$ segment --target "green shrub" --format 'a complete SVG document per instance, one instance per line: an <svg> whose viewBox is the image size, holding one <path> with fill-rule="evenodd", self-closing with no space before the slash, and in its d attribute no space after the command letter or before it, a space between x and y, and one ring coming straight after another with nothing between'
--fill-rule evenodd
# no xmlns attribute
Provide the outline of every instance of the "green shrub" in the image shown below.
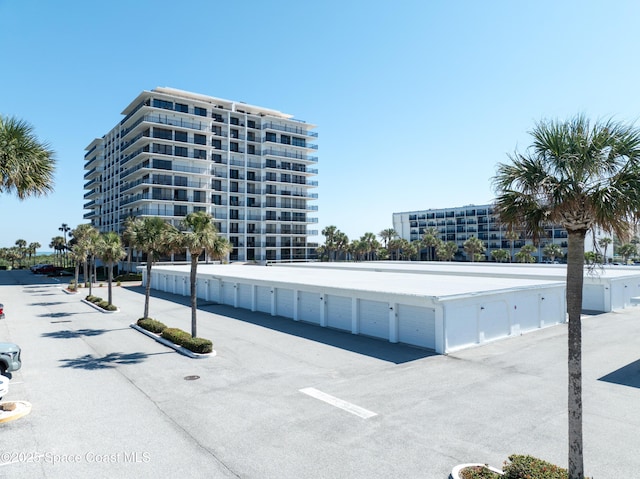
<svg viewBox="0 0 640 479"><path fill-rule="evenodd" d="M534 457L526 455L512 455L508 457L510 462L506 464L503 469L504 473L503 479L568 479L568 471L560 467Z"/></svg>
<svg viewBox="0 0 640 479"><path fill-rule="evenodd" d="M111 304L107 304L106 307L104 307L105 310L110 311L116 311L117 309L117 307L115 305Z"/></svg>
<svg viewBox="0 0 640 479"><path fill-rule="evenodd" d="M100 300L100 301L96 303L99 307L106 310L108 308L109 304L106 300Z"/></svg>
<svg viewBox="0 0 640 479"><path fill-rule="evenodd" d="M497 479L502 478L502 476L492 471L486 467L482 466L472 466L461 470L461 475L463 479Z"/></svg>
<svg viewBox="0 0 640 479"><path fill-rule="evenodd" d="M212 342L210 340L202 338L197 338L190 337L181 345L193 352L200 353L204 354L212 352L213 348Z"/></svg>
<svg viewBox="0 0 640 479"><path fill-rule="evenodd" d="M161 336L162 337L176 344L184 347L196 353L210 353L213 349L211 341L203 338L192 338L190 334L177 328L167 328L162 331Z"/></svg>
<svg viewBox="0 0 640 479"><path fill-rule="evenodd" d="M100 299L95 296L91 295L87 295L85 299L87 301L94 303L95 301Z"/></svg>
<svg viewBox="0 0 640 479"><path fill-rule="evenodd" d="M115 280L120 282L131 281L141 281L142 279L142 274L132 273L125 273L127 274L120 275L115 277Z"/></svg>
<svg viewBox="0 0 640 479"><path fill-rule="evenodd" d="M144 329L158 334L163 332L167 327L166 325L159 321L154 320L150 318L139 318L136 324L140 327Z"/></svg>

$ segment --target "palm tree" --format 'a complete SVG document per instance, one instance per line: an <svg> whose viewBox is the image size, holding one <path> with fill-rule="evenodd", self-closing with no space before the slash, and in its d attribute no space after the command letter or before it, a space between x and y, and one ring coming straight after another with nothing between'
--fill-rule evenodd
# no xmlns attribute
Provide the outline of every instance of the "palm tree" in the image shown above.
<svg viewBox="0 0 640 479"><path fill-rule="evenodd" d="M552 263L555 259L564 255L562 248L557 244L551 243L544 247L543 252L544 256L548 258Z"/></svg>
<svg viewBox="0 0 640 479"><path fill-rule="evenodd" d="M32 256L36 255L38 249L41 248L41 244L37 242L31 242L33 243L29 243L28 247L29 263L32 263Z"/></svg>
<svg viewBox="0 0 640 479"><path fill-rule="evenodd" d="M323 228L321 233L325 238L325 247L328 257L328 261L332 261L332 253L335 249L335 236L339 231L336 226L332 225Z"/></svg>
<svg viewBox="0 0 640 479"><path fill-rule="evenodd" d="M613 241L614 240L610 237L606 236L607 237L603 237L598 240L598 246L603 248L603 259L602 264L606 264L607 260L607 256L606 255L608 247Z"/></svg>
<svg viewBox="0 0 640 479"><path fill-rule="evenodd" d="M26 255L27 251L26 250L27 242L23 239L19 239L15 241L15 245L17 249L18 258L21 265L23 262L23 260Z"/></svg>
<svg viewBox="0 0 640 479"><path fill-rule="evenodd" d="M512 229L510 229L504 235L506 239L510 241L511 250L510 253L510 261L513 262L514 260L514 241L520 238L520 234L516 232Z"/></svg>
<svg viewBox="0 0 640 479"><path fill-rule="evenodd" d="M54 249L56 257L58 258L58 263L61 264L61 252L64 248L64 238L60 236L54 236L56 237L52 237L52 241L49 245L50 248Z"/></svg>
<svg viewBox="0 0 640 479"><path fill-rule="evenodd" d="M624 264L628 263L630 257L635 255L637 252L636 245L632 243L628 243L621 245L618 249L618 255L622 256Z"/></svg>
<svg viewBox="0 0 640 479"><path fill-rule="evenodd" d="M131 266L132 252L133 248L131 242L131 227L134 221L135 221L135 217L129 216L124 222L124 230L122 236L123 243L126 248L127 252L127 271L131 273Z"/></svg>
<svg viewBox="0 0 640 479"><path fill-rule="evenodd" d="M99 238L99 231L90 224L82 224L70 231L71 241L71 247L74 252L73 256L77 262L83 262L83 274L84 282L89 283L90 295L92 291L92 281L90 268L90 264L96 249L96 244ZM79 266L77 263L75 271L75 275L76 285L79 281Z"/></svg>
<svg viewBox="0 0 640 479"><path fill-rule="evenodd" d="M67 233L72 229L65 223L63 223L58 229L63 232L64 246L64 254L65 262L64 266L67 266L66 261L68 248L67 247Z"/></svg>
<svg viewBox="0 0 640 479"><path fill-rule="evenodd" d="M637 128L610 120L592 123L581 114L567 121L540 121L532 131L533 143L524 155L516 151L508 157L512 162L499 164L493 181L498 194L496 206L502 221L512 227L521 225L535 237L540 234L544 223L560 224L568 233L566 294L568 318L568 451L569 479L583 479L582 399L581 320L585 236L590 229L598 227L608 233L614 233L620 237L628 237L630 225L637 216L640 202L640 132Z"/></svg>
<svg viewBox="0 0 640 479"><path fill-rule="evenodd" d="M152 264L160 259L165 254L169 254L175 245L173 240L178 232L174 227L159 217L145 217L141 219L137 218L129 224L127 233L132 245L139 251L146 255L146 272L145 295L144 311L143 318L149 318L149 303L151 284L151 274Z"/></svg>
<svg viewBox="0 0 640 479"><path fill-rule="evenodd" d="M434 258L433 254L435 249L441 241L439 231L434 227L429 227L424 233L422 239L423 244L428 250L428 261L432 261Z"/></svg>
<svg viewBox="0 0 640 479"><path fill-rule="evenodd" d="M200 254L208 253L214 250L217 235L217 231L214 225L212 216L208 213L201 211L188 214L183 221L183 226L187 229L182 233L181 243L189 252L191 260L190 277L191 319L191 333L194 338L197 336L197 268Z"/></svg>
<svg viewBox="0 0 640 479"><path fill-rule="evenodd" d="M522 247L519 252L515 254L515 258L516 262L521 263L535 263L535 258L532 253L536 251L536 247L532 244L527 244Z"/></svg>
<svg viewBox="0 0 640 479"><path fill-rule="evenodd" d="M113 265L126 256L126 252L122 246L120 238L118 234L114 232L108 232L101 235L96 245L96 252L98 257L104 262L108 269L108 304L112 305L112 291Z"/></svg>
<svg viewBox="0 0 640 479"><path fill-rule="evenodd" d="M32 126L25 122L14 117L4 117L0 114L0 192L15 192L20 200L30 196L39 196L53 191L53 179L55 167L55 154L48 144L39 141L34 134Z"/></svg>
<svg viewBox="0 0 640 479"><path fill-rule="evenodd" d="M471 262L474 262L476 254L484 253L485 249L483 242L479 238L471 237L465 241L463 245L464 250L467 256L471 258Z"/></svg>
<svg viewBox="0 0 640 479"><path fill-rule="evenodd" d="M446 243L441 241L436 248L436 254L438 258L442 261L451 261L454 257L458 250L458 245L454 242L451 241Z"/></svg>
<svg viewBox="0 0 640 479"><path fill-rule="evenodd" d="M384 244L384 247L387 248L389 242L399 236L395 229L391 228L388 228L383 230L377 235L383 240Z"/></svg>
<svg viewBox="0 0 640 479"><path fill-rule="evenodd" d="M349 243L349 239L347 235L340 231L338 229L334 235L334 246L336 251L336 259L338 259L337 257L341 257L343 252L344 254L348 247Z"/></svg>
<svg viewBox="0 0 640 479"><path fill-rule="evenodd" d="M223 236L217 235L215 239L214 245L212 250L208 252L209 256L213 259L223 262L226 258L229 253L233 250L232 244L225 238Z"/></svg>
<svg viewBox="0 0 640 479"><path fill-rule="evenodd" d="M491 252L491 255L493 259L497 262L505 262L510 258L510 254L509 251L502 249L496 249Z"/></svg>
<svg viewBox="0 0 640 479"><path fill-rule="evenodd" d="M366 246L366 255L368 260L373 260L373 255L378 248L379 244L374 233L370 232L366 232L361 236L360 241L364 242Z"/></svg>

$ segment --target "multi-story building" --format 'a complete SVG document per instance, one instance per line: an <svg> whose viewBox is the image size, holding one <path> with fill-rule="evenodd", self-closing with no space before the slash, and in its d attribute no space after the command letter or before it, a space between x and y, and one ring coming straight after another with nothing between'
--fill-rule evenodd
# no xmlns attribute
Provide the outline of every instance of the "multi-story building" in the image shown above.
<svg viewBox="0 0 640 479"><path fill-rule="evenodd" d="M492 251L502 249L516 253L526 244L533 244L532 240L522 231L514 231L520 236L512 241L507 234L508 230L501 222L498 215L495 211L493 205L467 205L469 206L393 213L393 227L400 237L410 241L420 240L428 229L436 228L442 241L457 243L458 247L457 259L466 259L463 245L466 240L472 237L482 240L485 247L485 256L490 260ZM532 254L539 262L544 260L543 248L549 244L556 244L560 246L565 254L568 243L568 236L567 231L558 225L549 224L544 227L544 233L536 245L536 252ZM585 251L596 251L595 242L605 234L599 231L594 235L588 235L585 241ZM613 247L606 253L610 259L613 253Z"/></svg>
<svg viewBox="0 0 640 479"><path fill-rule="evenodd" d="M138 95L123 111L124 118L109 132L89 143L85 157L85 209L90 210L85 216L98 230L122 232L127 217L158 216L177 226L189 212L206 211L213 215L218 231L233 244L230 260L249 261L308 259L318 245L308 243L308 237L317 236L317 232L309 229L318 219L309 215L317 211L317 206L310 204L319 197L314 193L317 157L312 155L317 148L315 126L275 110L168 88L156 88Z"/></svg>

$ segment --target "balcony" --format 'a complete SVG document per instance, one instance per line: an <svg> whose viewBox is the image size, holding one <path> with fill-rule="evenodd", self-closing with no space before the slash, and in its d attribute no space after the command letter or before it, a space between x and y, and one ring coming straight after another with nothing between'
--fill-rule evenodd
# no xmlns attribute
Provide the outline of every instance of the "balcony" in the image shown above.
<svg viewBox="0 0 640 479"><path fill-rule="evenodd" d="M262 125L262 129L268 129L280 131L316 138L318 137L318 132L313 132L303 128L288 126L279 124L272 122L267 122Z"/></svg>

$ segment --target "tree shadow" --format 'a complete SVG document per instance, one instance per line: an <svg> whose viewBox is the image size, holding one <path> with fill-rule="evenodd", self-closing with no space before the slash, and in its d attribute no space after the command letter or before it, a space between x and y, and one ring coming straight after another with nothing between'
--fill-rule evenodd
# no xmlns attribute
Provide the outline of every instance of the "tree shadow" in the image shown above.
<svg viewBox="0 0 640 479"><path fill-rule="evenodd" d="M107 369L114 368L118 365L127 365L136 364L141 362L148 357L148 354L139 352L126 354L118 352L112 352L103 357L94 357L93 355L89 354L77 358L67 359L61 359L60 362L63 363L60 367L67 368L94 370Z"/></svg>
<svg viewBox="0 0 640 479"><path fill-rule="evenodd" d="M640 360L636 360L623 367L616 370L598 379L603 381L636 388L640 388Z"/></svg>
<svg viewBox="0 0 640 479"><path fill-rule="evenodd" d="M88 337L97 336L106 333L112 330L100 329L81 329L76 331L68 330L63 330L45 333L40 334L42 337L60 339L66 339L84 337Z"/></svg>
<svg viewBox="0 0 640 479"><path fill-rule="evenodd" d="M51 306L55 305L66 304L66 303L59 301L52 301L48 302L42 302L32 303L29 305L36 306Z"/></svg>
<svg viewBox="0 0 640 479"><path fill-rule="evenodd" d="M39 317L55 318L59 318L68 317L73 315L80 314L78 313L58 312L56 313L47 313L36 315Z"/></svg>

